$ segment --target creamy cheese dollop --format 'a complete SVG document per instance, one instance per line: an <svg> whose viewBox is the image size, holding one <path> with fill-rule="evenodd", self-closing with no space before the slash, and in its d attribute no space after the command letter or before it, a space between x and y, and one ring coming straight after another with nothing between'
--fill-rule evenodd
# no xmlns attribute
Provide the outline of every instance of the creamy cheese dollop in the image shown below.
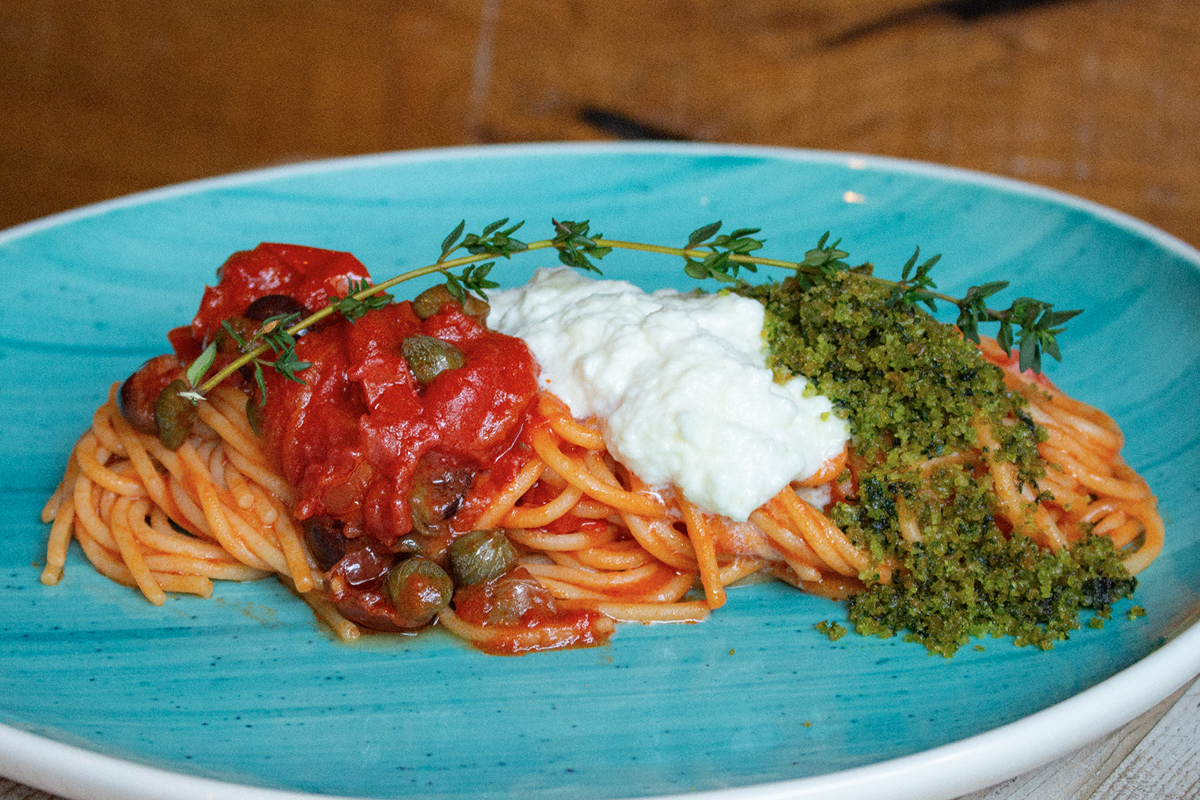
<svg viewBox="0 0 1200 800"><path fill-rule="evenodd" d="M778 384L767 367L763 331L765 308L757 301L731 294L685 294L670 290L648 293L626 281L592 280L569 268L539 269L530 282L512 290L489 292L491 308L487 321L490 328L525 340L540 365L542 387L562 399L576 418L598 417L607 446L614 457L651 486L677 485L687 499L706 511L742 521L791 482L808 478L844 448L849 433L827 398L807 391L808 382L800 376Z"/></svg>

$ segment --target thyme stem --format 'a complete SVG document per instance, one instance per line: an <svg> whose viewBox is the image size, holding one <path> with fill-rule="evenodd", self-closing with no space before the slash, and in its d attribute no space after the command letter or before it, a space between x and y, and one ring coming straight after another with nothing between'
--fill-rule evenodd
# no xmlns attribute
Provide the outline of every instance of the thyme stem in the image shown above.
<svg viewBox="0 0 1200 800"><path fill-rule="evenodd" d="M363 300L405 282L431 274L437 273L483 261L491 257L488 253L464 256L431 264L402 273L383 282L349 295L352 299ZM199 394L206 394L242 367L271 350L270 345L262 344L248 351L212 375L193 391ZM285 330L294 336L335 313L335 308L331 303L295 323ZM554 246L553 241L548 239L528 244L527 250L549 249Z"/></svg>
<svg viewBox="0 0 1200 800"><path fill-rule="evenodd" d="M587 223L553 221L557 236L525 244L510 236L522 223L500 231L507 219L485 227L483 236L470 235L460 243L464 222L443 243L442 255L436 262L400 274L378 284L367 286L341 300L365 301L401 283L435 273L444 274L451 285L482 292L481 286L497 286L482 279L490 265L482 265L474 281L466 280L477 264L486 260L537 250L557 249L563 264L598 271L587 257L601 258L612 249L644 252L683 258L689 275L697 279L709 277L728 282L735 279L739 266L753 271L759 266L787 269L813 282L850 268L841 260L847 253L837 249L837 243L826 246L827 233L801 263L750 254L763 243L750 237L759 229L740 229L727 236L715 236L721 225L715 222L694 231L685 248L589 236ZM1020 327L1021 368L1039 370L1042 349L1059 359L1055 337L1062 329L1060 325L1079 311L1053 312L1050 304L1022 297L1006 310L987 309L982 299L1008 285L1002 281L972 288L963 299L936 291L928 273L937 256L916 268L915 278L908 280L917 258L915 252L900 281L893 281L860 271L861 278L892 287L895 301L911 304L922 301L934 311L936 299L957 306L961 312L957 323L966 336L978 342L978 321L1000 322L1001 330L998 340L1007 352L1013 345L1013 324ZM244 366L273 349L269 343L261 343L235 359L187 394L197 400ZM293 337L340 310L335 300L288 327L285 333ZM467 248L471 254L451 259L446 256L460 248ZM458 278L450 270L466 268Z"/></svg>
<svg viewBox="0 0 1200 800"><path fill-rule="evenodd" d="M592 240L598 245L625 250L645 252L689 258L697 258L702 259L711 254L708 251L602 238ZM728 259L740 264L775 267L815 276L821 274L819 269L806 266L800 262L742 254L729 254ZM960 299L944 293L929 290L926 294L935 299L957 305ZM897 282L871 274L861 274L862 278L881 285L896 286ZM996 311L988 309L997 318L1002 318L1008 315L1008 311Z"/></svg>
<svg viewBox="0 0 1200 800"><path fill-rule="evenodd" d="M709 255L707 251L601 238L596 238L592 240L598 245L619 249L677 256L685 258L703 258ZM743 264L747 264L776 267L801 271L802 265L797 262L739 254L730 254L728 259Z"/></svg>

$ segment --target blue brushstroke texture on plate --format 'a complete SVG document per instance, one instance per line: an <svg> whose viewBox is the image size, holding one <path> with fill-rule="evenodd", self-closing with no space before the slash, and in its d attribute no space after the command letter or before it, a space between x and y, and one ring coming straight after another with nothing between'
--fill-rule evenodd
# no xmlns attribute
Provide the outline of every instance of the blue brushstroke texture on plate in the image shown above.
<svg viewBox="0 0 1200 800"><path fill-rule="evenodd" d="M1200 602L1200 347L1200 272L1185 255L1083 204L961 173L843 156L674 148L567 148L452 151L353 160L216 181L117 204L19 231L0 241L5 294L0 319L0 723L133 762L253 786L364 796L594 798L709 790L819 775L918 752L995 728L1073 696L1143 658L1194 621ZM899 639L824 638L813 624L846 619L843 607L772 584L734 589L728 605L700 626L624 626L606 647L516 658L483 656L436 632L415 638L373 637L353 646L334 642L302 605L274 582L218 585L214 599L172 598L160 609L94 573L74 547L61 585L46 588L37 581L47 529L37 518L75 440L110 386L167 345L164 332L191 319L203 288L229 253L270 240L353 251L379 280L435 258L442 238L463 217L474 231L500 216L526 220L525 239L549 236L551 217L592 220L594 231L625 239L682 244L691 230L711 220L764 228L767 255L798 257L829 229L857 259L893 276L918 244L923 254L943 253L935 278L951 294L988 279L1008 278L1016 292L1052 298L1059 308L1086 308L1061 341L1066 364L1048 369L1064 389L1111 412L1127 433L1126 458L1152 482L1168 524L1166 551L1143 576L1137 599L1149 615L1128 622L1126 601L1102 630L1083 628L1048 653L989 639L947 661ZM688 285L676 260L617 253L604 262L605 274L651 287ZM505 284L519 282L554 257L535 253L495 267Z"/></svg>

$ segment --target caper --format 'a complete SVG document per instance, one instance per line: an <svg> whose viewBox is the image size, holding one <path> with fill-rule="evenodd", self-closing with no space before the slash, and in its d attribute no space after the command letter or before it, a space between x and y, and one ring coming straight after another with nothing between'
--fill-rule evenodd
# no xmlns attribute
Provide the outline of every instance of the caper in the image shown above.
<svg viewBox="0 0 1200 800"><path fill-rule="evenodd" d="M451 570L458 585L466 586L495 578L509 569L516 562L517 552L501 529L472 531L455 539L449 550Z"/></svg>
<svg viewBox="0 0 1200 800"><path fill-rule="evenodd" d="M474 319L482 324L486 319L490 310L490 305L485 301L473 295L468 294L465 299L463 310L466 315Z"/></svg>
<svg viewBox="0 0 1200 800"><path fill-rule="evenodd" d="M179 395L189 389L187 382L182 379L174 379L161 391L155 404L155 416L158 428L159 440L166 449L175 450L185 441L190 434L197 415L196 407L191 401Z"/></svg>
<svg viewBox="0 0 1200 800"><path fill-rule="evenodd" d="M517 568L494 579L490 585L491 591L491 606L488 612L488 621L500 625L517 625L526 613L535 609L540 609L544 615L552 616L558 613L558 607L551 593L534 577L525 568Z"/></svg>
<svg viewBox="0 0 1200 800"><path fill-rule="evenodd" d="M427 559L417 556L406 559L391 568L384 583L385 591L400 616L413 621L426 621L441 611L449 604L455 587L449 575L435 563Z"/></svg>
<svg viewBox="0 0 1200 800"><path fill-rule="evenodd" d="M401 344L402 353L415 379L422 385L426 385L443 372L460 368L465 364L465 355L456 346L437 338L419 334L405 338Z"/></svg>
<svg viewBox="0 0 1200 800"><path fill-rule="evenodd" d="M451 293L445 284L438 284L422 292L413 299L412 306L414 313L423 320L427 319L439 312L445 303L458 303L457 299Z"/></svg>
<svg viewBox="0 0 1200 800"><path fill-rule="evenodd" d="M427 319L438 313L446 303L452 303L461 307L464 314L480 322L486 319L490 306L483 300L471 294L466 294L463 302L453 295L445 284L438 284L420 293L412 302L413 311L421 319Z"/></svg>

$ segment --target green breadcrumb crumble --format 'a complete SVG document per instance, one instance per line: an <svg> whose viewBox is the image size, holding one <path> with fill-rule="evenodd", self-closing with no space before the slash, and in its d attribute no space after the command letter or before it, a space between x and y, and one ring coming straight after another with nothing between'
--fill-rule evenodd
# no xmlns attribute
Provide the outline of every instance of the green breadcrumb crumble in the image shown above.
<svg viewBox="0 0 1200 800"><path fill-rule="evenodd" d="M1013 636L1015 643L1048 649L1080 626L1081 611L1094 610L1093 627L1103 625L1115 601L1131 596L1136 586L1107 537L1088 535L1068 549L1051 552L1025 537L1005 535L992 516L995 500L990 477L978 462L950 459L923 474L918 467L940 457L969 451L977 446L973 418L978 414L989 422L1002 447L997 457L1014 462L1023 481L1033 483L1044 473L1035 445L1046 435L1028 416L1024 399L1006 389L1001 370L983 359L975 346L919 308L888 303L889 291L853 272L843 272L810 288L793 279L757 286L739 285L735 291L765 304L768 363L780 380L801 374L847 418L857 465L858 495L854 502L836 502L829 514L855 544L869 551L877 564L888 560L897 565L891 586L871 582L849 601L849 619L859 634L887 637L899 634L947 657L977 636ZM902 497L921 530L921 542L909 543L900 535L895 498ZM823 633L837 639L839 626L824 623Z"/></svg>
<svg viewBox="0 0 1200 800"><path fill-rule="evenodd" d="M827 636L832 641L836 641L844 636L848 631L844 626L836 622L831 623L827 620L823 620L814 627L821 633Z"/></svg>

